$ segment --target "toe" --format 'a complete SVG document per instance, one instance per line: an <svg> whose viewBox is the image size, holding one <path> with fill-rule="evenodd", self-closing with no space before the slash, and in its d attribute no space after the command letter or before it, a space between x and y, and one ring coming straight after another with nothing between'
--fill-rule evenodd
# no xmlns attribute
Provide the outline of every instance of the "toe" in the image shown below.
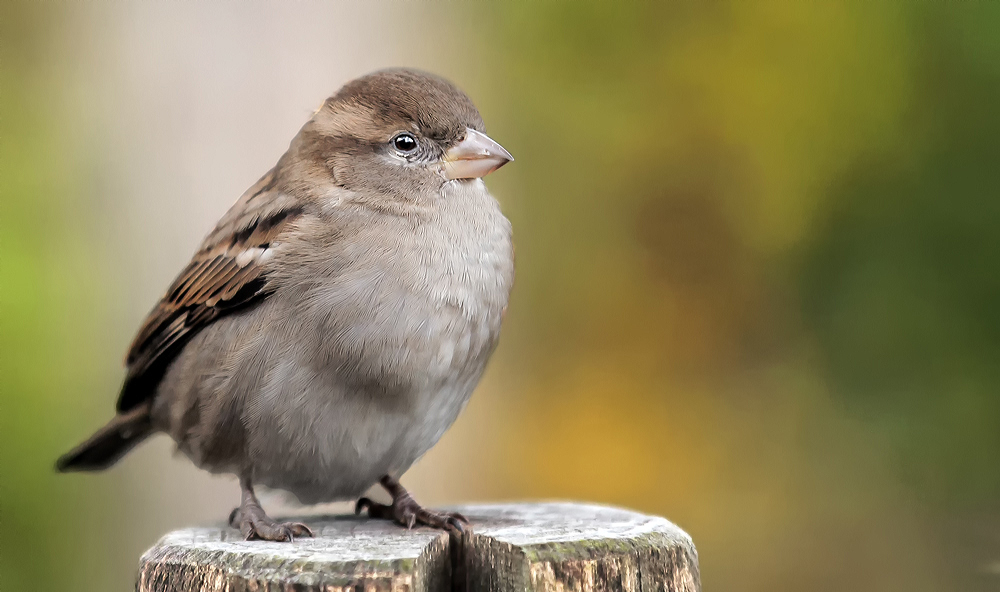
<svg viewBox="0 0 1000 592"><path fill-rule="evenodd" d="M446 523L445 519L441 516L433 512L422 509L417 513L420 524L436 528L444 528Z"/></svg>
<svg viewBox="0 0 1000 592"><path fill-rule="evenodd" d="M244 539L248 541L253 539L258 538L257 533L255 529L252 524L248 521L245 520L240 522L239 527L240 532Z"/></svg>
<svg viewBox="0 0 1000 592"><path fill-rule="evenodd" d="M229 515L228 522L231 527L239 529L241 522L241 515L240 508L236 506Z"/></svg>
<svg viewBox="0 0 1000 592"><path fill-rule="evenodd" d="M465 533L465 525L468 522L455 516L449 516L446 521L450 531L452 529L457 530L458 533L463 534Z"/></svg>
<svg viewBox="0 0 1000 592"><path fill-rule="evenodd" d="M313 532L308 526L302 523L285 523L284 525L290 532L292 536L302 537L304 536L312 538L315 536Z"/></svg>
<svg viewBox="0 0 1000 592"><path fill-rule="evenodd" d="M286 541L292 541L294 537L293 529L285 524L280 524L267 520L258 520L250 519L242 522L240 529L244 535L246 540L259 540L279 542Z"/></svg>
<svg viewBox="0 0 1000 592"><path fill-rule="evenodd" d="M258 538L269 541L281 542L291 540L293 536L290 530L283 525L275 524L258 523L253 526Z"/></svg>
<svg viewBox="0 0 1000 592"><path fill-rule="evenodd" d="M371 499L366 497L362 497L357 500L354 511L355 515L359 515L363 512L367 510L370 512L371 509L375 504Z"/></svg>
<svg viewBox="0 0 1000 592"><path fill-rule="evenodd" d="M464 534L469 525L469 521L462 515L457 513L441 512L437 512L421 509L417 514L418 522L424 525L439 529L451 531L457 534Z"/></svg>
<svg viewBox="0 0 1000 592"><path fill-rule="evenodd" d="M375 502L369 498L360 498L356 504L355 513L358 514L365 511L369 518L384 519L398 519L396 512L394 507Z"/></svg>

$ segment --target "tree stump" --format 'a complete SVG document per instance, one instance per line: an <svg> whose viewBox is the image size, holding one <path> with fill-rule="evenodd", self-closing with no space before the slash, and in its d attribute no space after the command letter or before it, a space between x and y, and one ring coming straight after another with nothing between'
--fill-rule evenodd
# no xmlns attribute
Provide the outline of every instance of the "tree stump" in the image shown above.
<svg viewBox="0 0 1000 592"><path fill-rule="evenodd" d="M385 521L352 516L296 517L310 526L317 537L297 539L291 543L244 541L238 531L227 526L185 529L169 533L141 558L137 586L140 592L249 591L399 592L580 591L598 590L696 592L700 590L697 554L690 536L665 519L605 506L571 503L540 503L532 504L474 505L451 508L468 516L473 529L461 537L425 528L406 529Z"/></svg>

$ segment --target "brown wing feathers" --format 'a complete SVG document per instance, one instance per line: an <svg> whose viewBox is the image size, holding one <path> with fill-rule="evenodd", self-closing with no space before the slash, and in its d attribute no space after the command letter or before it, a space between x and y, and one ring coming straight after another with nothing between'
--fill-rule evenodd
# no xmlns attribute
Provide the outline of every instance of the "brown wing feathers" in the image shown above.
<svg viewBox="0 0 1000 592"><path fill-rule="evenodd" d="M138 405L152 395L168 364L178 353L181 346L201 329L219 317L267 296L264 264L269 255L268 249L302 211L279 193L271 191L273 184L273 174L269 173L241 198L222 220L143 324L129 350L126 360L128 371L118 403L118 412L124 412Z"/></svg>
<svg viewBox="0 0 1000 592"><path fill-rule="evenodd" d="M56 466L59 471L98 470L105 469L153 431L150 416L151 398L167 367L188 340L219 317L260 300L267 295L266 264L270 251L303 211L290 197L275 189L276 179L273 170L247 191L225 215L143 324L129 350L126 360L127 374L117 405L119 414L89 439L59 459Z"/></svg>

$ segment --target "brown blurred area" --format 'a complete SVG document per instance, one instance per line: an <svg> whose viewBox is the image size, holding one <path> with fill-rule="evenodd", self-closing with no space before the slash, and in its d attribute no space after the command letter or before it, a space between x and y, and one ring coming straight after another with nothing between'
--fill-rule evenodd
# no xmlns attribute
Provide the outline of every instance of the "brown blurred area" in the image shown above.
<svg viewBox="0 0 1000 592"><path fill-rule="evenodd" d="M487 179L515 228L518 276L500 347L483 383L454 428L403 478L420 500L434 504L510 499L577 499L620 505L669 517L692 535L699 549L705 588L727 590L990 590L1000 582L1000 397L1000 215L998 157L1000 78L1000 10L989 3L561 3L425 4L404 3L14 4L0 7L0 589L128 589L140 553L170 528L223 519L239 499L234 479L207 476L176 455L164 436L143 446L106 474L56 476L51 462L111 415L121 375L120 360L132 332L220 214L278 158L310 111L345 81L377 68L404 65L435 71L463 87L480 107L490 132L517 160ZM271 508L302 512L277 493L264 501Z"/></svg>

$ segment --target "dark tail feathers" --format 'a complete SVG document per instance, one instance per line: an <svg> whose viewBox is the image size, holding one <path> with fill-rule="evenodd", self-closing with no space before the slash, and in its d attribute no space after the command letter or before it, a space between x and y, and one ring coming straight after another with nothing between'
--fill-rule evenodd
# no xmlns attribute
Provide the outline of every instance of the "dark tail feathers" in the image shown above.
<svg viewBox="0 0 1000 592"><path fill-rule="evenodd" d="M83 471L96 471L108 468L135 446L145 439L152 431L150 416L150 404L146 403L124 413L119 414L87 440L57 460L56 469L60 472Z"/></svg>

